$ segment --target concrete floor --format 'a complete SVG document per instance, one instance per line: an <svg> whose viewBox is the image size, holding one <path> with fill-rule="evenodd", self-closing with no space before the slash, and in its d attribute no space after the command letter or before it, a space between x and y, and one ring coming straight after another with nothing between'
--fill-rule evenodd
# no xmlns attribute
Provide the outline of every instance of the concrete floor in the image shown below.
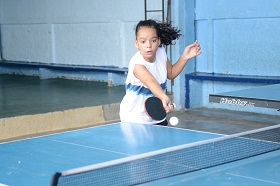
<svg viewBox="0 0 280 186"><path fill-rule="evenodd" d="M42 80L37 77L13 75L0 75L0 118L4 118L25 115L38 114L56 111L92 106L114 103L119 103L125 93L125 90L124 86L108 87L106 82L81 81L77 80L53 79L48 79Z"/></svg>
<svg viewBox="0 0 280 186"><path fill-rule="evenodd" d="M41 80L36 77L32 77L9 75L0 75L0 118L4 118L18 116L27 115L64 110L75 108L108 104L113 103L119 103L125 94L124 86L108 88L106 83L99 82L81 81L54 79ZM175 116L179 118L179 124L175 127L225 134L230 134L250 130L280 123L280 115L276 116L252 113L248 112L242 112L219 109L198 108L196 109L174 111L168 115L168 118ZM118 116L118 110L114 110L116 116Z"/></svg>

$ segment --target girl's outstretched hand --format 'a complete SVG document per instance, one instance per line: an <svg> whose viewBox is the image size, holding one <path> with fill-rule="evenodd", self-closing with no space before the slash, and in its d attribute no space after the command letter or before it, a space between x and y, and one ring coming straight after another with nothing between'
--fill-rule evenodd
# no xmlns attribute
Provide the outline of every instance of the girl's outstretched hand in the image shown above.
<svg viewBox="0 0 280 186"><path fill-rule="evenodd" d="M184 59L187 60L188 60L201 54L200 47L200 45L197 40L192 44L187 46L184 51L182 55L182 57L186 58Z"/></svg>

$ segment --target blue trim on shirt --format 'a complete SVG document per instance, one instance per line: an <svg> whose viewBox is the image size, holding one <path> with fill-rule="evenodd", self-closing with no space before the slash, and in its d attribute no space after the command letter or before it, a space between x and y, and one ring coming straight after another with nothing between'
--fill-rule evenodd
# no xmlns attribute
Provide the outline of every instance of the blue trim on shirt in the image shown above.
<svg viewBox="0 0 280 186"><path fill-rule="evenodd" d="M147 88L143 86L132 85L131 83L130 83L126 85L126 91L129 91L134 92L138 95L150 96L154 96L154 94ZM167 81L164 83L160 84L160 85L162 89L163 90L164 90L165 92L166 88Z"/></svg>

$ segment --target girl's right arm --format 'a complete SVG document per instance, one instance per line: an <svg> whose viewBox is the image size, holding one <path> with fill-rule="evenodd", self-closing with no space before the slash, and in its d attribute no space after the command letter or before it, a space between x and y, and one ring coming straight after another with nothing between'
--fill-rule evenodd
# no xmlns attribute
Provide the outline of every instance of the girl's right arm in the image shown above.
<svg viewBox="0 0 280 186"><path fill-rule="evenodd" d="M134 75L145 85L150 89L153 94L161 100L166 111L169 112L171 109L172 111L172 104L170 99L164 92L158 82L153 76L147 69L145 66L138 64L137 63L134 67Z"/></svg>

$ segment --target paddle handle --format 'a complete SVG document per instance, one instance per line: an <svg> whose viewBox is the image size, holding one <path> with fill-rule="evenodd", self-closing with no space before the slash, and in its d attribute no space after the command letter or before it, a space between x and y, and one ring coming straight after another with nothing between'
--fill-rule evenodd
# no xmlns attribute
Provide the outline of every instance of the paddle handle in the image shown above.
<svg viewBox="0 0 280 186"><path fill-rule="evenodd" d="M175 103L171 103L172 108L175 109L176 108L176 104Z"/></svg>

